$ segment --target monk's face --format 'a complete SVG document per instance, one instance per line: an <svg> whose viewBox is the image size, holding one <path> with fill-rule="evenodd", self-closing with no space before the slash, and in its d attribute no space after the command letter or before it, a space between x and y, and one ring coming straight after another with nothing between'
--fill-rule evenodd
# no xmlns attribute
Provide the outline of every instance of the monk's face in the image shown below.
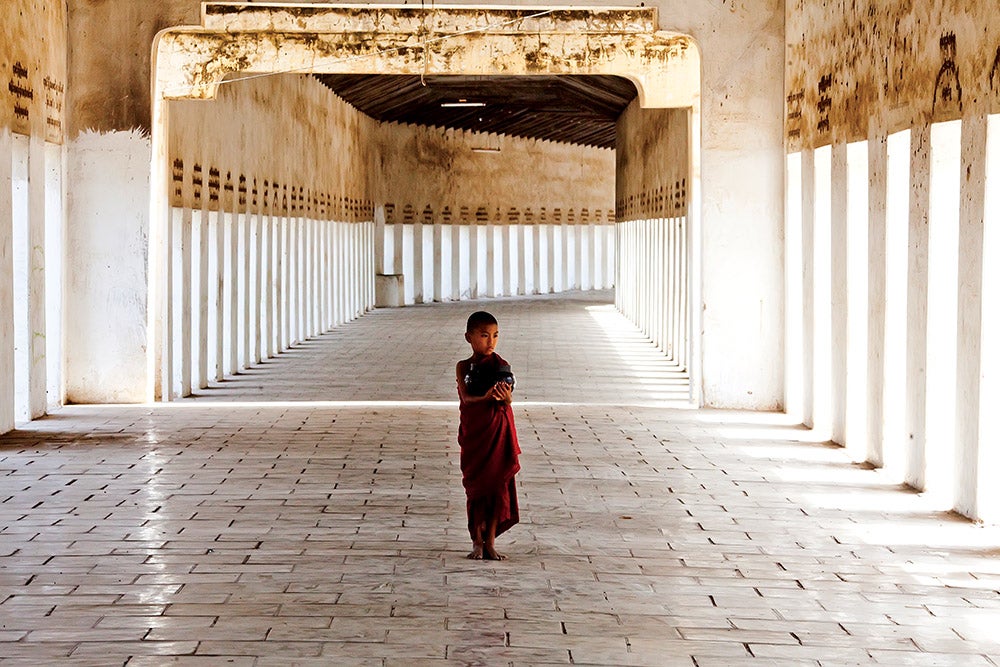
<svg viewBox="0 0 1000 667"><path fill-rule="evenodd" d="M488 324L479 326L472 331L466 333L466 339L470 344L475 355L480 357L489 355L494 352L499 336L497 324Z"/></svg>

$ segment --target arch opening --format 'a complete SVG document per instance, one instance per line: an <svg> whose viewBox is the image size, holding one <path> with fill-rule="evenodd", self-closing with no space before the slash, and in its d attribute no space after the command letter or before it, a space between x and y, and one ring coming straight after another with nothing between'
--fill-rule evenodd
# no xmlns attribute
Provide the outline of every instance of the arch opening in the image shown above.
<svg viewBox="0 0 1000 667"><path fill-rule="evenodd" d="M656 308L657 285L667 286L667 273L654 265L674 257L687 277L697 270L698 54L693 41L687 36L657 31L655 9L512 9L451 7L426 10L414 8L204 4L202 26L174 28L159 33L154 46L148 338L148 397L169 400L176 382L175 357L192 353L174 348L170 333L176 326L170 289L192 258L177 260L178 235L181 257L192 248L223 248L195 271L224 269L227 246L245 249L264 276L244 271L243 295L261 297L246 322L275 305L268 302L257 281L280 280L266 271L278 268L286 281L306 282L297 299L319 299L299 315L281 315L271 325L245 325L234 356L232 346L215 351L216 358L260 360L282 345L281 330L306 329L328 316L343 322L373 305L375 274L388 270L384 242L395 240L396 224L387 237L387 218L401 212L387 211L383 201L291 185L287 178L266 177L240 182L239 170L176 164L170 148L172 116L178 101L217 98L220 86L282 74L507 77L597 76L629 78L637 89L636 109L675 109L686 121L683 191L684 198L633 185L640 193L623 196L623 169L619 160L614 207L617 232L612 236L577 234L570 245L579 269L583 249L616 247L621 263L635 267L634 257L621 257L627 222L645 219L662 230L645 239L664 246L645 259L647 272L634 281L634 309L618 306L653 339L655 331L641 320ZM469 268L470 227L440 225L461 218L461 210L411 211L416 223L430 222L429 245L436 252L458 249L450 277ZM697 373L697 341L685 333L694 329L697 279L673 284L683 295L684 331L679 338L693 381ZM510 247L528 248L532 258L546 251L539 224L502 227L511 243L497 243L495 251L508 254ZM254 210L246 216L248 232L229 232L220 200L239 201L241 196ZM212 201L212 187L220 207L213 222L212 204L177 201L178 192L208 191L199 202ZM333 216L346 225L341 232L310 225L307 220ZM341 248L353 248L335 268L325 264ZM338 279L348 298L346 307L333 302ZM525 254L504 255L499 262L524 263ZM235 300L214 296L216 307L231 308ZM305 262L295 275L288 272L292 259ZM198 238L190 238L190 221L197 217ZM323 271L334 271L330 288L324 287ZM676 216L659 214L668 204L679 210ZM351 274L360 270L365 279L351 285ZM667 328L667 310L661 306L659 321ZM671 217L684 220L668 233ZM600 280L612 278L606 263ZM180 378L181 394L191 381ZM620 265L615 284L623 285ZM235 211L230 225L241 219Z"/></svg>

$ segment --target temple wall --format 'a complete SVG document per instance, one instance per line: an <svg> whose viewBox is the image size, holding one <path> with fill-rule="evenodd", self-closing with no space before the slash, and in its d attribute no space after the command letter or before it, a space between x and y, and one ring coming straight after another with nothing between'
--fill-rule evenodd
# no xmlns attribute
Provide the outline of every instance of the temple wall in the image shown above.
<svg viewBox="0 0 1000 667"><path fill-rule="evenodd" d="M171 396L185 395L275 354L296 343L358 316L374 305L372 165L377 124L339 99L311 76L290 75L247 79L222 86L215 101L176 101L169 103L170 161L173 166L168 293L169 311L164 314L169 345L163 364L164 382Z"/></svg>
<svg viewBox="0 0 1000 667"><path fill-rule="evenodd" d="M403 275L405 303L612 287L616 252L613 244L614 154L612 150L464 131L447 130L392 123L383 125L378 135L378 200L384 211L384 226L376 235L383 244L377 251L382 272Z"/></svg>
<svg viewBox="0 0 1000 667"><path fill-rule="evenodd" d="M634 102L621 116L617 124L618 144L616 154L616 211L618 244L620 260L616 291L616 307L638 326L680 368L689 369L691 340L688 301L689 200L687 194L691 171L689 147L690 111L682 109L642 109Z"/></svg>
<svg viewBox="0 0 1000 667"><path fill-rule="evenodd" d="M31 121L51 134L56 120L64 132L62 153L53 153L8 122L12 187L5 208L43 207L56 229L66 228L64 277L51 257L40 259L45 271L19 269L21 275L66 289L66 307L52 310L74 334L50 363L67 361L67 378L52 382L53 372L27 374L71 400L141 400L144 369L147 252L150 144L149 52L153 36L164 27L200 23L200 4L186 0L146 3L73 1L51 9L39 3L15 3L19 13L4 23L3 50L43 51L28 57L7 56L15 91L23 68L36 93ZM698 5L680 2L658 2L660 27L692 35L700 44L704 90L691 123L703 123L694 135L693 164L687 197L703 204L690 214L687 251L692 266L703 278L689 283L690 313L698 314L688 362L704 371L695 399L713 405L772 408L781 403L772 378L783 343L778 324L781 314L781 64L782 9L779 2L764 0ZM327 211L295 211L302 220L333 219L332 210L365 210L364 219L335 221L368 226L379 269L396 271L397 257L384 254L398 238L388 216L402 216L402 261L422 278L410 281L411 298L446 298L612 285L615 269L610 212L617 204L605 189L583 192L604 168L610 184L613 160L608 151L563 152L560 148L513 141L503 150L525 156L564 175L547 192L541 187L522 190L520 203L449 202L447 189L425 193L414 190L379 201L373 181L363 186L321 181L284 172L277 149L273 166L189 153L179 155L181 187L189 179L191 200L174 206L174 215L191 215L191 250L200 246L202 216L212 244L214 219L258 217L262 235L271 213L215 212L194 203L195 164L202 165L203 188L218 168L220 199L225 200L226 173L292 188ZM212 377L201 358L201 339L184 363L170 362L171 373ZM256 129L264 136L301 122L294 111L279 120L267 119ZM189 267L195 297L203 294L199 276L212 274L215 258L202 273L202 259ZM765 370L745 354L747 331L754 331L755 358L773 361ZM253 357L237 323L237 365ZM258 222L252 222L249 242L238 232L233 236L255 253ZM421 234L422 256L413 251L415 229L426 220L431 220ZM177 254L184 258L185 222L179 222ZM30 186L48 179L54 189L44 197ZM447 206L460 222L456 229L443 223ZM296 131L287 131L279 146L297 145ZM15 100L4 90L9 102L0 112L14 118ZM45 409L36 387L30 414ZM36 315L52 309L36 301L27 309ZM461 225L463 205L478 224ZM49 26L51 39L38 40L38 25ZM468 164L482 166L489 154L474 154ZM226 357L233 346L231 330L223 335ZM749 267L757 280L733 280ZM12 258L7 264L8 285L17 272ZM404 223L408 204L420 222ZM174 119L173 128L184 134L187 122ZM13 302L14 288L1 291L0 296ZM259 264L263 282L267 268L263 253ZM42 155L28 168L26 154ZM754 240L754 253L745 253L747 239ZM176 266L183 281L186 258ZM206 330L212 331L213 315L206 315ZM47 332L46 345L62 339ZM200 119L215 123L210 110ZM184 321L183 304L175 315Z"/></svg>
<svg viewBox="0 0 1000 667"><path fill-rule="evenodd" d="M1000 108L1000 32L995 2L984 0L829 2L799 0L787 3L786 98L785 120L788 224L786 230L789 315L788 402L818 434L846 446L855 458L883 466L896 478L939 498L942 506L978 518L1000 517L1000 499L988 474L1000 465L989 411L1000 399L997 382L1000 366L992 352L1000 295L989 266L1000 250L992 230L1000 221L995 195L1000 189L997 112Z"/></svg>
<svg viewBox="0 0 1000 667"><path fill-rule="evenodd" d="M64 196L63 175L66 75L66 12L62 3L18 2L0 5L0 67L5 85L0 88L0 433L10 429L15 423L43 415L48 408L62 403L61 383L63 330L61 317L64 228L63 221Z"/></svg>

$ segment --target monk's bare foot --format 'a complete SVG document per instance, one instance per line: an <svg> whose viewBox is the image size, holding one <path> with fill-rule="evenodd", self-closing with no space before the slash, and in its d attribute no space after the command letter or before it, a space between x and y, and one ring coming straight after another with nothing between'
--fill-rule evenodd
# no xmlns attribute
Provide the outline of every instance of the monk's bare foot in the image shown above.
<svg viewBox="0 0 1000 667"><path fill-rule="evenodd" d="M498 552L491 547L486 547L483 551L483 558L487 560L494 560L499 561L506 560L507 556Z"/></svg>
<svg viewBox="0 0 1000 667"><path fill-rule="evenodd" d="M482 544L474 544L473 550L467 555L467 558L475 560L482 560L484 556L484 552Z"/></svg>

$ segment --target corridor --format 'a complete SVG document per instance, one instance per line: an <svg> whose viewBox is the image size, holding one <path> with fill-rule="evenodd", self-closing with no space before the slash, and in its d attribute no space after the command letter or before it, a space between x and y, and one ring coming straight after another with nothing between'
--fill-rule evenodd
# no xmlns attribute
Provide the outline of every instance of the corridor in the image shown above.
<svg viewBox="0 0 1000 667"><path fill-rule="evenodd" d="M609 292L576 293L376 310L181 401L153 406L68 406L0 438L0 664L161 665L686 665L1000 665L1000 535L928 506L928 499L884 481L880 472L851 463L843 449L810 441L810 433L779 414L690 409L686 378L613 309ZM523 454L518 479L522 522L497 541L506 562L472 562L465 558L469 545L458 459L454 363L469 352L462 336L466 316L481 305L500 319L500 352L518 374L515 409Z"/></svg>

